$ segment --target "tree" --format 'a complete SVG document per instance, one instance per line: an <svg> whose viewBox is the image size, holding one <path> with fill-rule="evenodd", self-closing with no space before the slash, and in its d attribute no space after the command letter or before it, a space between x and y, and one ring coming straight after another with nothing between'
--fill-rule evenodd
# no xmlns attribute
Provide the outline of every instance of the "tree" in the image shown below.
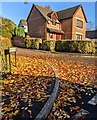
<svg viewBox="0 0 97 120"><path fill-rule="evenodd" d="M13 21L9 20L11 19L3 18L1 15L0 20L0 34L3 38L4 37L11 39L12 36L14 32L14 27L15 29L16 25Z"/></svg>
<svg viewBox="0 0 97 120"><path fill-rule="evenodd" d="M89 30L94 29L94 25L96 25L91 21L90 20L87 24L87 30Z"/></svg>

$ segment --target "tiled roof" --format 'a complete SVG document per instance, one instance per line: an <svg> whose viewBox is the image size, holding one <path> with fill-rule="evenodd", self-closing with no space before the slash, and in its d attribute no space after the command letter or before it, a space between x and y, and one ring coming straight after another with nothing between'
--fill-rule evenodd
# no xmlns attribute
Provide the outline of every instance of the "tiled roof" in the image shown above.
<svg viewBox="0 0 97 120"><path fill-rule="evenodd" d="M74 14L79 7L80 6L82 5L79 5L77 6L63 10L57 12L59 20L60 20L73 17Z"/></svg>
<svg viewBox="0 0 97 120"><path fill-rule="evenodd" d="M83 13L85 17L86 21L87 21L83 8L81 5L79 5L77 6L63 10L56 12L58 16L58 20L60 21L60 20L69 18L73 17L73 16L79 7L82 7ZM36 7L45 19L49 20L51 16L51 15L54 11L49 8L44 7L34 4L33 5L33 6L29 14L27 19L28 19L34 6Z"/></svg>
<svg viewBox="0 0 97 120"><path fill-rule="evenodd" d="M61 30L52 28L47 28L47 31L52 33L56 33L63 34L65 33Z"/></svg>
<svg viewBox="0 0 97 120"><path fill-rule="evenodd" d="M40 12L44 17L45 18L48 20L50 19L48 15L48 14L53 12L51 9L47 8L34 4L35 6Z"/></svg>

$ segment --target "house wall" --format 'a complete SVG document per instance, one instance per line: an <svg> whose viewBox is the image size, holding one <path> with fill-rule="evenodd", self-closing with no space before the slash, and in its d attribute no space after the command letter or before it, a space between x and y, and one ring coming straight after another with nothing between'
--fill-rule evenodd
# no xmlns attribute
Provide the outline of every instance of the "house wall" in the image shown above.
<svg viewBox="0 0 97 120"><path fill-rule="evenodd" d="M81 34L82 35L82 39L85 40L86 32L86 23L83 12L82 11L81 7L80 7L77 12L72 19L72 39L76 40L76 34ZM79 20L83 21L83 28L80 28L76 27L77 21L78 18Z"/></svg>
<svg viewBox="0 0 97 120"><path fill-rule="evenodd" d="M48 27L46 28L51 28L61 30L61 25L58 20L58 24L57 21L55 26L54 24L53 26L52 21L48 21L50 22L47 22L46 26ZM47 40L52 40L56 41L57 39L56 40L57 36L57 33L53 33L53 38L50 38L49 34L51 34L47 32ZM60 37L61 40L61 35L59 35Z"/></svg>
<svg viewBox="0 0 97 120"><path fill-rule="evenodd" d="M47 27L50 28L57 29L61 29L61 24L57 23L55 24L57 25L53 25L51 20L50 22L49 20L49 23L47 23Z"/></svg>
<svg viewBox="0 0 97 120"><path fill-rule="evenodd" d="M59 22L61 22L61 27L65 34L63 36L62 34L62 39L72 39L72 19L70 17L69 19L65 19Z"/></svg>
<svg viewBox="0 0 97 120"><path fill-rule="evenodd" d="M42 37L40 38L45 39L45 20L41 14L37 9L38 8L33 7L33 9L27 21L28 27L28 31L30 36L33 37Z"/></svg>
<svg viewBox="0 0 97 120"><path fill-rule="evenodd" d="M51 39L49 34L51 34L47 32L47 40L51 40L56 41L56 35L57 34L53 33L53 39L52 37Z"/></svg>
<svg viewBox="0 0 97 120"><path fill-rule="evenodd" d="M53 38L48 37L51 36L48 34L51 34L47 32L47 40L51 40L56 41L57 40L61 40L61 35L53 33ZM58 37L57 38L57 36L58 36Z"/></svg>
<svg viewBox="0 0 97 120"><path fill-rule="evenodd" d="M28 27L26 26L24 26L24 29L25 33L28 33Z"/></svg>

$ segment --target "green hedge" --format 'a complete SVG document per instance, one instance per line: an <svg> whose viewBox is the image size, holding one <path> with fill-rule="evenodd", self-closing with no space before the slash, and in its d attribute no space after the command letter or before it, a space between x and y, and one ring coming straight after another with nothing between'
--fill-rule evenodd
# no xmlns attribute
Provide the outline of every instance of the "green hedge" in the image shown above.
<svg viewBox="0 0 97 120"><path fill-rule="evenodd" d="M95 53L95 46L94 42L81 40L80 41L72 40L59 40L61 41L56 41L55 46L55 50L61 52L68 52L81 53Z"/></svg>
<svg viewBox="0 0 97 120"><path fill-rule="evenodd" d="M95 42L95 48L97 54L97 42Z"/></svg>
<svg viewBox="0 0 97 120"><path fill-rule="evenodd" d="M26 48L37 49L39 49L39 44L42 43L42 39L40 38L35 38L27 37L29 38L25 38L25 42Z"/></svg>
<svg viewBox="0 0 97 120"><path fill-rule="evenodd" d="M48 51L54 51L55 47L55 45L53 41L43 41L42 45L41 43L40 45L40 49Z"/></svg>

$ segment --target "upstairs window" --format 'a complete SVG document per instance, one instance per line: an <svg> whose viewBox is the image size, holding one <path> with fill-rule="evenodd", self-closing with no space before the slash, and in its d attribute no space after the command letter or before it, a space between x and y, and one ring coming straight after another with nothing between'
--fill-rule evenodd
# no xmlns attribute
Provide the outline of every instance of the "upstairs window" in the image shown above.
<svg viewBox="0 0 97 120"><path fill-rule="evenodd" d="M77 20L77 25L75 25L79 28L83 28L83 21L82 21L78 19Z"/></svg>
<svg viewBox="0 0 97 120"><path fill-rule="evenodd" d="M82 40L82 35L78 34L76 34L76 40Z"/></svg>

